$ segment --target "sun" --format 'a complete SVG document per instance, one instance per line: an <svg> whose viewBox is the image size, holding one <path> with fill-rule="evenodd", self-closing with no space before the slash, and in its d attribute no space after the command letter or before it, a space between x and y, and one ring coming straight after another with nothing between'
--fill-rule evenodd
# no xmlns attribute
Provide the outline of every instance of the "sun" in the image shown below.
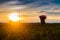
<svg viewBox="0 0 60 40"><path fill-rule="evenodd" d="M8 17L10 18L8 19L14 22L18 21L22 18L20 18L18 13L10 13Z"/></svg>

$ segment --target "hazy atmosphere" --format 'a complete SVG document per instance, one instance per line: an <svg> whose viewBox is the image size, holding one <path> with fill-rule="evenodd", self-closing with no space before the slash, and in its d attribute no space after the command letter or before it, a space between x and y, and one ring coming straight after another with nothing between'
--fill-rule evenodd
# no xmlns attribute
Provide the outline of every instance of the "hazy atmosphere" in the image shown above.
<svg viewBox="0 0 60 40"><path fill-rule="evenodd" d="M0 0L0 40L60 40L60 0Z"/></svg>
<svg viewBox="0 0 60 40"><path fill-rule="evenodd" d="M53 23L60 23L60 0L0 0L0 22L9 22L10 21L9 16L11 13L15 13L19 14L20 18L19 16L20 20L18 21L25 22L39 22L39 16L43 14L47 16L47 18L46 22Z"/></svg>

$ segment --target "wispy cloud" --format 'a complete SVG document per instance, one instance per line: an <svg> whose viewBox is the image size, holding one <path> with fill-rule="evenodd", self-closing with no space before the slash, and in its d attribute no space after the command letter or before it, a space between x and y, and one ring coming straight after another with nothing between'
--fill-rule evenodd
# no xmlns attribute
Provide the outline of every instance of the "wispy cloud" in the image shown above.
<svg viewBox="0 0 60 40"><path fill-rule="evenodd" d="M24 1L19 1L19 0L11 0L11 1L4 2L2 4L0 4L0 14L2 10L2 12L4 11L4 12L7 12L12 10L14 10L14 11L20 11L20 13L22 16L24 16L28 18L29 17L29 19L28 22L38 22L39 21L38 16L42 15L43 14L48 16L48 20L52 20L52 19L55 20L55 19L60 20L59 18L60 18L59 14L60 15L60 5L57 5L54 3L54 0L34 0L32 1L32 0L24 0ZM29 4L28 2L30 2ZM26 2L26 3L25 2ZM25 4L24 3L25 3ZM4 14L4 13L3 14ZM57 16L57 17L56 17Z"/></svg>

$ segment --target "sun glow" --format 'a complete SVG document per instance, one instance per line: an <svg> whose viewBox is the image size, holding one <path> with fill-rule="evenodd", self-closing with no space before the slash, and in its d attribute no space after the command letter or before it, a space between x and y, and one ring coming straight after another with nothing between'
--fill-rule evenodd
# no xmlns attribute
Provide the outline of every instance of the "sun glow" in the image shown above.
<svg viewBox="0 0 60 40"><path fill-rule="evenodd" d="M14 22L18 21L22 18L20 18L18 13L10 13L9 15L9 19Z"/></svg>

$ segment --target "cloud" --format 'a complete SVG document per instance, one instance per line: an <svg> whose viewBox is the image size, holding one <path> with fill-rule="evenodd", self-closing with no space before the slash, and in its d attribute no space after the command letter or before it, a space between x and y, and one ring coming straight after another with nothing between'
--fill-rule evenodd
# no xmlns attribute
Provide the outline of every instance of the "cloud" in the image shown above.
<svg viewBox="0 0 60 40"><path fill-rule="evenodd" d="M54 20L58 18L58 20L60 20L59 18L60 18L59 14L60 15L60 6L59 5L55 5L52 0L35 0L34 2L30 2L30 3L23 4L24 1L26 1L24 0L24 1L14 1L14 0L12 1L5 2L3 4L0 4L0 13L2 9L2 12L4 11L5 13L6 11L11 11L11 10L17 11L20 10L20 13L23 16L31 19L31 21L30 20L27 21L32 22L34 21L35 22L36 21L37 22L39 19L38 19L38 16L42 15L43 14L48 16L48 20L52 19L51 20L53 19ZM59 16L59 18L55 16ZM50 19L49 19L49 16L50 16ZM36 20L34 21L34 20ZM3 14L4 14L4 13ZM53 18L52 17L53 17Z"/></svg>
<svg viewBox="0 0 60 40"><path fill-rule="evenodd" d="M10 2L5 2L1 4L0 3L0 8L1 10L4 9L2 10L7 9L22 9L27 7L24 5L20 5L23 3L19 1L8 1Z"/></svg>
<svg viewBox="0 0 60 40"><path fill-rule="evenodd" d="M11 6L15 5L22 4L22 2L16 1L7 1L9 2L5 2L1 4L0 5L3 6Z"/></svg>
<svg viewBox="0 0 60 40"><path fill-rule="evenodd" d="M23 0L24 1L12 0L12 1L5 2L3 4L2 3L0 7L3 7L4 8L4 7L7 7L8 8L8 7L12 7L12 6L15 7L16 6L17 7L17 6L20 6L22 5L27 8L26 9L38 8L37 7L44 6L47 4L48 5L48 4L51 5L52 4L52 1L54 1L54 0L33 0L33 2L30 3L27 3L28 1L32 1L32 0ZM27 4L25 4L23 5L23 3L26 1ZM50 4L49 3L50 3ZM25 8L24 8L25 9Z"/></svg>

